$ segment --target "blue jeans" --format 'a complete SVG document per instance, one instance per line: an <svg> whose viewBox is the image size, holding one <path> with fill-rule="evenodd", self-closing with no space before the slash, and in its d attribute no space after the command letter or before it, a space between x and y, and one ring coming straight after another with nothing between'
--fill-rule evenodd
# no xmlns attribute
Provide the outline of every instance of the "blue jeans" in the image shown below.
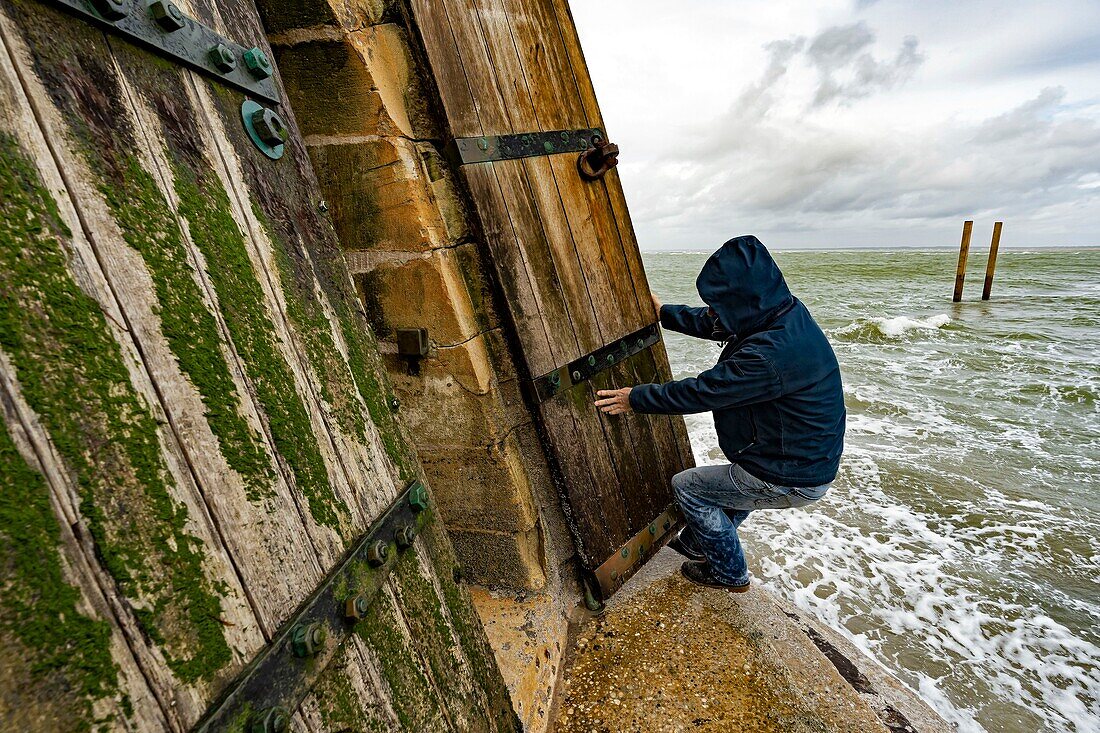
<svg viewBox="0 0 1100 733"><path fill-rule="evenodd" d="M721 582L731 585L743 585L749 581L748 569L737 531L738 526L756 509L783 509L808 505L824 496L831 483L809 489L778 486L754 477L738 465L725 464L698 467L677 473L672 480L673 491L688 524L681 538L689 547L693 547L706 557L713 576Z"/></svg>

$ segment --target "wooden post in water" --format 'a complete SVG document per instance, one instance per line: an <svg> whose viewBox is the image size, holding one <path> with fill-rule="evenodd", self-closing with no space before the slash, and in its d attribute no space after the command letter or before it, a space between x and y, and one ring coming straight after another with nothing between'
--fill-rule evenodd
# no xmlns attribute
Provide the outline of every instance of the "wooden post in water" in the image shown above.
<svg viewBox="0 0 1100 733"><path fill-rule="evenodd" d="M984 286L982 296L982 300L989 300L993 281L1002 227L1003 222L995 222L987 263Z"/></svg>
<svg viewBox="0 0 1100 733"><path fill-rule="evenodd" d="M973 225L973 221L967 219L964 223L954 291L953 298L953 302L961 302L965 276L967 260L972 230Z"/></svg>

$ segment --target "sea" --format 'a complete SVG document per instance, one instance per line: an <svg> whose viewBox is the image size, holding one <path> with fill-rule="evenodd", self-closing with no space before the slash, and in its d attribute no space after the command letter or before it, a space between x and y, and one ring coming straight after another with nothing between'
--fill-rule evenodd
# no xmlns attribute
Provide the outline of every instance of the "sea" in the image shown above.
<svg viewBox="0 0 1100 733"><path fill-rule="evenodd" d="M1100 732L1100 249L1002 249L990 301L980 301L986 252L972 251L963 303L951 303L957 256L955 250L896 250L774 251L792 292L806 304L831 341L841 365L848 416L845 452L838 477L826 497L808 509L754 512L741 529L752 575L766 587L837 628L919 694L961 732ZM709 252L647 252L643 258L652 289L665 303L701 304L693 282ZM714 365L719 345L665 332L668 353L676 378L692 376ZM696 460L700 465L724 462L709 414L686 416Z"/></svg>

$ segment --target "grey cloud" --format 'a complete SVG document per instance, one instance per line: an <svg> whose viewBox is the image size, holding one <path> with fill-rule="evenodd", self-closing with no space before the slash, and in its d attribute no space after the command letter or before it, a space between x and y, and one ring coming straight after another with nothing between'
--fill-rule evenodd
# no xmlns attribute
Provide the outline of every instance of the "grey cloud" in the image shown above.
<svg viewBox="0 0 1100 733"><path fill-rule="evenodd" d="M948 122L908 136L823 127L804 115L742 115L732 111L706 135L691 157L664 161L645 170L646 190L631 198L636 217L643 226L653 225L670 238L708 242L736 228L782 228L789 231L837 228L859 229L872 224L922 229L967 217L1002 216L1046 226L1065 226L1064 212L1077 212L1084 220L1100 215L1100 189L1083 189L1078 182L1100 171L1100 127L1095 120L1061 106L1066 90L1050 87L1011 110L978 122ZM766 84L758 83L753 93L758 98ZM773 56L782 68L783 53Z"/></svg>
<svg viewBox="0 0 1100 733"><path fill-rule="evenodd" d="M923 62L925 58L918 50L918 40L912 36L906 37L894 59L890 61L878 61L866 50L875 42L874 34L863 21L849 25L832 27L822 32L810 42L806 54L808 61L817 68L819 75L819 86L812 102L812 107L819 107L833 101L844 103L869 96L877 91L889 89L907 80Z"/></svg>

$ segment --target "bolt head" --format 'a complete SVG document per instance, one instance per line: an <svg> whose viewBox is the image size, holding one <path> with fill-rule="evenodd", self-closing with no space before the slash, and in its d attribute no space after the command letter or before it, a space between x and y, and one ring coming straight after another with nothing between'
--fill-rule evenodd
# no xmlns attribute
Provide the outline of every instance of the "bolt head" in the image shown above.
<svg viewBox="0 0 1100 733"><path fill-rule="evenodd" d="M549 141L545 141L543 146L546 153L551 153L555 152L555 147L553 143Z"/></svg>
<svg viewBox="0 0 1100 733"><path fill-rule="evenodd" d="M183 29L186 23L183 13L174 3L169 0L156 0L150 6L150 12L152 16L161 28L167 32L174 32Z"/></svg>
<svg viewBox="0 0 1100 733"><path fill-rule="evenodd" d="M594 366L596 364L597 360L595 356L589 356L587 361L590 366Z"/></svg>
<svg viewBox="0 0 1100 733"><path fill-rule="evenodd" d="M655 524L650 524L648 528L648 530L651 535L655 535L656 533L656 528Z"/></svg>
<svg viewBox="0 0 1100 733"><path fill-rule="evenodd" d="M429 509L428 495L425 487L422 484L418 483L409 490L409 503L414 512L419 513Z"/></svg>
<svg viewBox="0 0 1100 733"><path fill-rule="evenodd" d="M318 210L323 213L327 212L329 210L329 206L327 200L321 199L318 203Z"/></svg>
<svg viewBox="0 0 1100 733"><path fill-rule="evenodd" d="M285 709L278 707L273 707L253 713L249 721L249 733L285 733L289 726L290 715Z"/></svg>
<svg viewBox="0 0 1100 733"><path fill-rule="evenodd" d="M345 606L345 616L347 620L354 622L362 619L366 614L369 608L369 604L368 599L364 596L360 595L347 599Z"/></svg>
<svg viewBox="0 0 1100 733"><path fill-rule="evenodd" d="M327 636L326 631L322 625L317 623L299 624L292 629L291 640L292 650L295 656L302 658L315 656L323 647Z"/></svg>
<svg viewBox="0 0 1100 733"><path fill-rule="evenodd" d="M624 547L621 551L621 557L626 558L630 556L630 550L628 547Z"/></svg>
<svg viewBox="0 0 1100 733"><path fill-rule="evenodd" d="M481 137L478 141L478 145L479 149L483 151L487 151L489 144L487 137Z"/></svg>
<svg viewBox="0 0 1100 733"><path fill-rule="evenodd" d="M396 412L400 409L400 403L397 398L393 398L390 402L390 407L391 411Z"/></svg>
<svg viewBox="0 0 1100 733"><path fill-rule="evenodd" d="M129 9L127 0L93 0L92 4L94 8L105 20L116 21L126 17L129 13Z"/></svg>
<svg viewBox="0 0 1100 733"><path fill-rule="evenodd" d="M573 371L572 374L572 378L574 382L578 382L580 381L582 376L580 372L581 371Z"/></svg>
<svg viewBox="0 0 1100 733"><path fill-rule="evenodd" d="M271 76L273 72L273 67L265 52L257 47L245 50L243 57L246 67L253 76L259 79L265 79Z"/></svg>
<svg viewBox="0 0 1100 733"><path fill-rule="evenodd" d="M417 533L414 525L408 524L399 529L395 536L395 540L399 548L405 549L412 546Z"/></svg>
<svg viewBox="0 0 1100 733"><path fill-rule="evenodd" d="M209 56L214 66L220 71L227 73L233 71L236 67L237 63L235 55L231 49L225 44L220 43L210 48Z"/></svg>
<svg viewBox="0 0 1100 733"><path fill-rule="evenodd" d="M281 117L274 111L266 108L262 108L255 111L251 118L253 127L261 141L271 147L276 147L285 143L289 136L289 131Z"/></svg>
<svg viewBox="0 0 1100 733"><path fill-rule="evenodd" d="M389 554L389 549L388 544L380 540L371 544L367 551L367 560L370 565L374 567L378 567L384 564Z"/></svg>
<svg viewBox="0 0 1100 733"><path fill-rule="evenodd" d="M641 350L644 346L644 339L638 339L636 342L636 348Z"/></svg>

